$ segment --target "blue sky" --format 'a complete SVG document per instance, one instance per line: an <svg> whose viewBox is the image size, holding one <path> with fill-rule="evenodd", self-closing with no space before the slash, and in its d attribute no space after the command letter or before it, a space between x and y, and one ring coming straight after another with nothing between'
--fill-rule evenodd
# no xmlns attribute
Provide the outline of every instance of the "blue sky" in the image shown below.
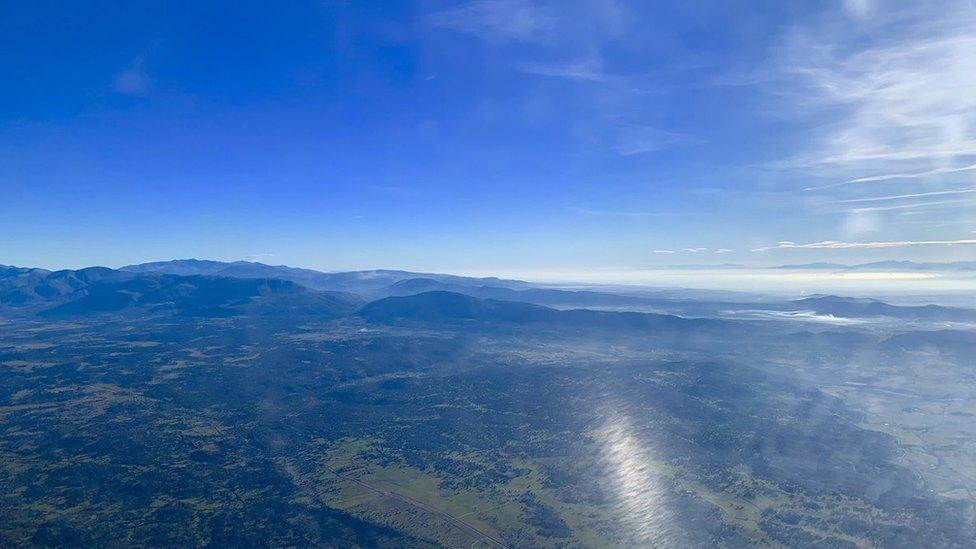
<svg viewBox="0 0 976 549"><path fill-rule="evenodd" d="M855 262L889 259L976 260L976 10L970 2L672 2L477 0L464 2L129 2L113 6L60 2L5 3L0 17L0 263L52 267L122 264L172 258L247 259L330 270L385 267L448 271L640 269L663 265L731 262L758 265L820 261Z"/></svg>

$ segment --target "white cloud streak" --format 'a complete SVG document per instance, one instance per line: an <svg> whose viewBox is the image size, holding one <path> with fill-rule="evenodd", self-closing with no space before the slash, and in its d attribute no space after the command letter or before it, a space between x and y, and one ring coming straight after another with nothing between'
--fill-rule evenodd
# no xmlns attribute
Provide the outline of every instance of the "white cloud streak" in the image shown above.
<svg viewBox="0 0 976 549"><path fill-rule="evenodd" d="M912 210L929 207L947 207L952 208L961 207L976 206L976 201L969 199L963 199L959 200L946 200L940 201L918 202L914 203L888 206L879 206L855 208L848 211L861 212L874 212L904 210Z"/></svg>
<svg viewBox="0 0 976 549"><path fill-rule="evenodd" d="M766 252L771 250L792 249L877 249L904 248L924 246L943 246L976 245L976 239L963 239L959 240L940 240L904 241L856 242L828 241L800 244L789 241L780 241L777 245L753 249L752 252Z"/></svg>
<svg viewBox="0 0 976 549"><path fill-rule="evenodd" d="M543 76L595 82L606 82L609 78L602 69L600 60L596 58L576 62L564 63L528 63L515 66L521 72Z"/></svg>
<svg viewBox="0 0 976 549"><path fill-rule="evenodd" d="M885 174L873 176L856 178L848 181L845 183L858 183L884 181L899 179L923 179L945 174L957 173L976 170L976 164L950 168L946 167L912 173L901 173Z"/></svg>
<svg viewBox="0 0 976 549"><path fill-rule="evenodd" d="M953 195L976 193L976 189L963 189L959 190L936 191L930 192L906 194L863 198L839 200L834 203L855 203L872 202L907 199L932 196Z"/></svg>
<svg viewBox="0 0 976 549"><path fill-rule="evenodd" d="M616 142L613 148L620 156L632 156L657 151L671 147L694 143L695 140L686 135L673 132L663 131L654 127L640 126L628 126L620 129L617 133Z"/></svg>
<svg viewBox="0 0 976 549"><path fill-rule="evenodd" d="M861 177L836 183L820 186L808 187L803 190L807 191L821 190L830 189L855 184L865 183L884 182L896 180L921 180L933 178L942 175L946 175L971 171L976 171L976 164L958 167L946 167L933 169L920 172L906 173L895 173L883 174L875 176Z"/></svg>

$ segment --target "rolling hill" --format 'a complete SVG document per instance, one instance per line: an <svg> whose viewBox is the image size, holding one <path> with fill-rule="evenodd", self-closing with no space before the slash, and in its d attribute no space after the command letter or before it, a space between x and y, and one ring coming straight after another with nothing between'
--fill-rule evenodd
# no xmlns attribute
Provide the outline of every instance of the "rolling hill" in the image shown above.
<svg viewBox="0 0 976 549"><path fill-rule="evenodd" d="M192 316L281 315L313 315L330 318L351 314L365 301L355 294L312 290L290 281L270 278L239 278L195 275L187 276L125 272L99 267L77 270L48 271L41 269L22 269L5 267L0 273L0 310L25 313L38 313L44 316L85 315L104 313L133 314L168 313Z"/></svg>

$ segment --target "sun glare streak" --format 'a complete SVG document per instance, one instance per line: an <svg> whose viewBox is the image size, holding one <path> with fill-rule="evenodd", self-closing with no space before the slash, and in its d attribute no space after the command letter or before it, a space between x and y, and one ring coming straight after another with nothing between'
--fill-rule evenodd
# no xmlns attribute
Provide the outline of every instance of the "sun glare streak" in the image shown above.
<svg viewBox="0 0 976 549"><path fill-rule="evenodd" d="M614 510L621 521L630 530L636 541L653 546L678 546L674 514L668 500L664 478L654 468L655 460L651 446L635 434L630 417L614 412L607 415L607 420L595 433L601 444L600 458L611 486L616 501Z"/></svg>

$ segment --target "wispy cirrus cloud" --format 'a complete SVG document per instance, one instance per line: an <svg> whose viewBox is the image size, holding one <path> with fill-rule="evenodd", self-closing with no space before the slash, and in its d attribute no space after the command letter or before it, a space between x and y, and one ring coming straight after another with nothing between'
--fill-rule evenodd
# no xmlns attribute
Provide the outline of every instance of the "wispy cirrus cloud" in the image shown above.
<svg viewBox="0 0 976 549"><path fill-rule="evenodd" d="M111 87L113 91L123 94L140 96L148 93L151 86L151 80L146 69L144 57L139 57L126 69L116 74L113 78Z"/></svg>
<svg viewBox="0 0 976 549"><path fill-rule="evenodd" d="M816 176L819 184L806 186L797 202L821 214L840 214L838 239L798 245L792 242L753 250L794 249L821 250L854 249L889 249L958 244L951 239L912 238L917 228L903 222L907 214L920 218L929 226L959 210L976 207L975 192L966 174L976 171L976 6L972 2L951 0L941 4L885 4L869 0L845 1L843 12L832 11L792 28L766 83L789 101L791 115L807 128L795 154L782 164L793 180ZM889 192L866 195L862 189L876 185L890 188ZM871 232L874 242L855 242ZM891 239L882 243L881 234Z"/></svg>
<svg viewBox="0 0 976 549"><path fill-rule="evenodd" d="M606 82L611 78L604 72L599 59L584 59L584 60L561 63L528 63L516 65L517 70L530 74L560 78L566 78L576 80L598 82Z"/></svg>
<svg viewBox="0 0 976 549"><path fill-rule="evenodd" d="M570 133L590 151L621 156L636 156L700 142L680 132L672 131L655 123L662 116L648 116L649 104L645 95L658 85L653 79L635 72L615 72L608 68L607 60L614 60L610 51L615 41L627 41L647 30L637 28L631 15L633 7L617 0L592 0L566 3L541 0L476 0L429 14L426 21L433 27L462 34L482 41L493 55L491 59L514 71L546 79L563 81L553 99L564 103L572 112L565 113L572 126Z"/></svg>
<svg viewBox="0 0 976 549"><path fill-rule="evenodd" d="M838 200L834 203L842 204L847 203L855 203L874 202L900 200L934 196L969 194L976 193L976 189L961 189L957 190L935 191L929 192L871 197L848 199Z"/></svg>
<svg viewBox="0 0 976 549"><path fill-rule="evenodd" d="M945 167L928 170L920 172L908 173L891 173L852 179L844 183L860 183L882 181L887 181L899 179L923 179L939 175L972 171L976 170L976 163L970 165L955 167Z"/></svg>
<svg viewBox="0 0 976 549"><path fill-rule="evenodd" d="M789 241L781 241L773 246L762 247L753 249L752 252L765 252L773 250L792 249L816 249L820 250L867 249L906 248L924 246L943 246L976 245L976 239L963 239L959 240L934 240L900 241L855 242L833 241L825 241L801 244Z"/></svg>
<svg viewBox="0 0 976 549"><path fill-rule="evenodd" d="M966 165L967 166L937 168L918 172L898 173L889 173L871 176L861 177L826 185L808 187L803 190L807 191L811 191L831 189L856 184L882 182L887 182L901 180L923 180L941 176L972 171L976 171L976 164Z"/></svg>
<svg viewBox="0 0 976 549"><path fill-rule="evenodd" d="M627 29L629 22L626 8L616 0L593 0L585 2L565 3L537 0L473 0L450 8L430 13L427 17L428 23L435 27L466 34L496 45L522 42L540 47L540 57L552 60L552 54L561 53L564 60L582 59L599 60L602 47Z"/></svg>
<svg viewBox="0 0 976 549"><path fill-rule="evenodd" d="M625 126L616 132L615 142L612 148L621 156L632 156L661 150L675 146L695 143L699 141L687 135L675 132L664 131L654 127L642 126Z"/></svg>
<svg viewBox="0 0 976 549"><path fill-rule="evenodd" d="M547 42L554 39L557 21L556 14L550 9L530 0L479 0L429 14L428 21L434 26L472 35L488 42L522 41L527 42Z"/></svg>
<svg viewBox="0 0 976 549"><path fill-rule="evenodd" d="M846 211L863 212L878 212L908 210L915 210L925 208L938 208L943 209L976 206L976 201L969 199L959 199L955 200L943 200L935 201L915 202L907 204L902 204L882 206L875 206L854 208Z"/></svg>
<svg viewBox="0 0 976 549"><path fill-rule="evenodd" d="M960 2L942 14L912 13L910 26L903 21L872 21L862 33L852 32L849 26L824 33L824 28L798 32L793 36L785 70L806 96L805 106L820 111L833 120L825 124L819 138L795 159L796 165L835 167L886 174L865 176L852 179L861 182L891 178L890 166L936 166L930 170L906 172L914 177L924 177L957 169L946 165L961 157L976 156L976 135L972 123L976 118L976 8ZM866 33L876 39L864 40Z"/></svg>

